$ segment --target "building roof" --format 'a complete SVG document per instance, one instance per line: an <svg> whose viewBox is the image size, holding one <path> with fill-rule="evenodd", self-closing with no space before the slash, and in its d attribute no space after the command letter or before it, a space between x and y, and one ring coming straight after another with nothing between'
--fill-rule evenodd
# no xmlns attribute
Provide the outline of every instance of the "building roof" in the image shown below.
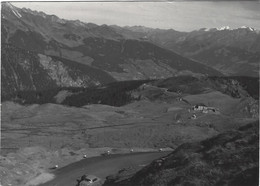
<svg viewBox="0 0 260 186"><path fill-rule="evenodd" d="M198 103L196 104L194 105L196 106L207 106L203 103Z"/></svg>

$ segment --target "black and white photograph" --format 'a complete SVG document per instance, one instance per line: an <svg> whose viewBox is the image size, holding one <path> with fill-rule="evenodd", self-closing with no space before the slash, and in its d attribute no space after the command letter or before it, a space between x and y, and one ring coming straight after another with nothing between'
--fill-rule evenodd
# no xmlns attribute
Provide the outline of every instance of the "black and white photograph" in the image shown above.
<svg viewBox="0 0 260 186"><path fill-rule="evenodd" d="M90 0L88 1L1 1L1 109L0 186L259 186L259 82L260 46L260 1L256 0L111 0Z"/></svg>

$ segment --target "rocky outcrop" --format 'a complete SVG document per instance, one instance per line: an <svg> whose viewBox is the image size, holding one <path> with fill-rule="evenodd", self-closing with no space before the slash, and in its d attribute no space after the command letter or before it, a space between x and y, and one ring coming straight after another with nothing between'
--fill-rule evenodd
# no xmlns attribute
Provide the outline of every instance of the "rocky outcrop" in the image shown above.
<svg viewBox="0 0 260 186"><path fill-rule="evenodd" d="M69 86L76 87L81 87L87 86L87 83L91 81L88 76L78 77L77 77L73 79L69 74L70 69L64 65L61 61L56 61L52 60L52 58L48 56L40 54L38 54L39 58L39 61L42 66L44 70L46 70L50 78L54 80L57 86L62 87L71 87ZM97 81L92 83L95 85L97 85L101 84Z"/></svg>
<svg viewBox="0 0 260 186"><path fill-rule="evenodd" d="M60 87L83 87L94 86L115 81L110 75L103 71L84 65L80 64L74 65L75 62L70 61L59 58L52 57L21 49L14 46L8 44L4 44L1 49L2 53L1 67L2 79L2 96L8 95L18 91L31 90L39 90L50 89Z"/></svg>

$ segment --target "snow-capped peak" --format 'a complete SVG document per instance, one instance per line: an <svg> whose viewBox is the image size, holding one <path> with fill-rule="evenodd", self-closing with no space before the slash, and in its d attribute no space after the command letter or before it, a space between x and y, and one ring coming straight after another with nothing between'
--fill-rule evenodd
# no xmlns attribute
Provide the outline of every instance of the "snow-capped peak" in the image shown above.
<svg viewBox="0 0 260 186"><path fill-rule="evenodd" d="M212 31L216 30L214 31L218 30L216 31L230 30L245 29L249 30L250 31L259 33L259 30L256 29L251 27L245 26L240 27L231 29L229 26L223 26L219 28L204 28L200 30L208 32L208 31Z"/></svg>
<svg viewBox="0 0 260 186"><path fill-rule="evenodd" d="M251 31L255 31L255 29L251 27L243 26L239 28L249 29Z"/></svg>
<svg viewBox="0 0 260 186"><path fill-rule="evenodd" d="M5 4L9 9L10 7L10 9L17 18L21 18L22 16L21 15L16 8L17 7L15 7L11 4L9 2L5 2Z"/></svg>
<svg viewBox="0 0 260 186"><path fill-rule="evenodd" d="M223 26L219 28L216 29L219 30L230 30L230 27L228 26Z"/></svg>

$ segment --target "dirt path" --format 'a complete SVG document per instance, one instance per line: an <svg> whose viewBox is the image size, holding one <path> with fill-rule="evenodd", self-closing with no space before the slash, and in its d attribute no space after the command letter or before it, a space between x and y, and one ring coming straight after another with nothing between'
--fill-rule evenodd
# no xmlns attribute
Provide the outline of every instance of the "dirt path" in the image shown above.
<svg viewBox="0 0 260 186"><path fill-rule="evenodd" d="M84 174L90 174L95 175L104 180L107 176L117 172L121 169L125 167L132 166L143 166L150 163L153 160L169 154L169 152L151 152L147 153L136 153L124 155L113 155L100 157L96 157L90 158L73 163L67 166L57 170L53 172L56 177L52 180L39 186L73 186L77 184L76 180Z"/></svg>

